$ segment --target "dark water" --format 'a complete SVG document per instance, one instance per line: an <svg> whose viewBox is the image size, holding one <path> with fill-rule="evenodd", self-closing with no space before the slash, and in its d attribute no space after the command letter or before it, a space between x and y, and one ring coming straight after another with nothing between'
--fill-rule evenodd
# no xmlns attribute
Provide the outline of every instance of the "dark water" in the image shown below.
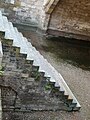
<svg viewBox="0 0 90 120"><path fill-rule="evenodd" d="M36 33L36 29L29 29L29 28L24 26L24 28L22 25L22 27L15 25L19 28L19 32L20 30L27 38L31 38L31 42L37 49L37 50L46 52L48 55L48 52L54 55L52 56L56 58L56 61L59 61L64 63L65 62L73 65L77 67L79 67L83 69L88 70L90 71L90 42L83 41L79 40L64 38L65 37L61 37L55 38L57 37L50 38L42 37L40 34Z"/></svg>
<svg viewBox="0 0 90 120"><path fill-rule="evenodd" d="M90 70L90 43L86 42L78 41L74 42L76 41L72 39L70 40L69 38L69 40L66 38L58 37L60 38L53 38L46 40L48 45L49 46L45 47L43 45L44 50L49 51L53 53L54 53L54 54L58 61L59 60L61 59L66 62L74 65L83 69L85 69Z"/></svg>

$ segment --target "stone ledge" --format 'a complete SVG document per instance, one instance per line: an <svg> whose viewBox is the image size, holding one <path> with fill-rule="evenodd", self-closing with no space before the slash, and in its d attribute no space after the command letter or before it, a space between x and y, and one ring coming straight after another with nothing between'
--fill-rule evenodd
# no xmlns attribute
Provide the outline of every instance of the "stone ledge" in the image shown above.
<svg viewBox="0 0 90 120"><path fill-rule="evenodd" d="M51 28L50 27L47 31L47 34L53 37L53 36L60 37L58 36L69 38L73 38L79 40L90 41L90 36L88 36L80 34L71 33L63 31L56 30Z"/></svg>

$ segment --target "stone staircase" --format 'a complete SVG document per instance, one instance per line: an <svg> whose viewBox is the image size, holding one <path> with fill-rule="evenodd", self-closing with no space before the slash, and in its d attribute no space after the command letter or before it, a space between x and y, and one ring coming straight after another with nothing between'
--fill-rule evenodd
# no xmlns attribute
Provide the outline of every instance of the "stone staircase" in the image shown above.
<svg viewBox="0 0 90 120"><path fill-rule="evenodd" d="M72 111L78 111L81 107L79 103L73 94L63 78L60 73L58 73L52 65L39 53L25 37L23 37L22 33L18 32L17 28L15 27L13 27L12 23L7 20L7 17L1 15L3 14L0 11L0 40L1 38L0 45L0 53L1 51L0 62L2 59L2 66L4 67L4 71L3 78L2 78L4 82L0 81L0 85L3 86L9 86L21 96L22 94L22 90L23 90L29 86L29 88L32 86L30 81L32 81L32 80L28 78L33 78L37 81L41 81L39 80L43 79L46 85L47 81L49 84L50 85L45 88L50 90L49 91L51 94L53 90L53 94L57 95L58 93L59 97L61 95L64 102L68 107L69 110ZM15 77L18 76L17 78ZM2 56L3 54L3 58ZM28 81L30 82L27 82Z"/></svg>

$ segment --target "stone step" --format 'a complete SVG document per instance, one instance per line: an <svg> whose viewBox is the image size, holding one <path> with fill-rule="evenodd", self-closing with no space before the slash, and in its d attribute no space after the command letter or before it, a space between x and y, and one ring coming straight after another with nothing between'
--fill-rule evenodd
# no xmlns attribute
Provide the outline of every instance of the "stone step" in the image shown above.
<svg viewBox="0 0 90 120"><path fill-rule="evenodd" d="M9 24L8 20L6 16L1 17L3 18L4 27L5 31L5 39L13 39L12 36L12 35Z"/></svg>
<svg viewBox="0 0 90 120"><path fill-rule="evenodd" d="M17 36L16 36L14 28L12 23L10 21L9 23L9 27L11 28L9 28L11 32L13 41L13 46L15 46L15 43L19 42L17 40ZM15 42L16 41L18 42Z"/></svg>
<svg viewBox="0 0 90 120"><path fill-rule="evenodd" d="M5 31L4 26L3 19L1 11L0 12L0 31L4 32Z"/></svg>
<svg viewBox="0 0 90 120"><path fill-rule="evenodd" d="M19 42L18 46L20 47L20 53L27 54L27 48L24 41L23 40L22 34L19 32L18 31L16 27L14 28L15 32L15 33Z"/></svg>

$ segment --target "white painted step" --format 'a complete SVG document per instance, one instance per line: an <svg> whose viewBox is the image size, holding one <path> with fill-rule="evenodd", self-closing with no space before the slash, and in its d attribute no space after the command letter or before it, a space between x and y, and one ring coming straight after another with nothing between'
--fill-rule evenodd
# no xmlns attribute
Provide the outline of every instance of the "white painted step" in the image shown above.
<svg viewBox="0 0 90 120"><path fill-rule="evenodd" d="M1 11L0 12L0 31L4 32L5 31L4 26L3 19Z"/></svg>
<svg viewBox="0 0 90 120"><path fill-rule="evenodd" d="M5 31L5 39L12 39L11 35L12 36L11 34L11 30L10 29L8 20L6 16L1 17L3 18L4 27Z"/></svg>
<svg viewBox="0 0 90 120"><path fill-rule="evenodd" d="M14 42L16 38L15 33L15 31L12 23L10 21L9 24L9 28L12 36L11 37L13 41ZM14 44L14 43L13 42L13 44Z"/></svg>

